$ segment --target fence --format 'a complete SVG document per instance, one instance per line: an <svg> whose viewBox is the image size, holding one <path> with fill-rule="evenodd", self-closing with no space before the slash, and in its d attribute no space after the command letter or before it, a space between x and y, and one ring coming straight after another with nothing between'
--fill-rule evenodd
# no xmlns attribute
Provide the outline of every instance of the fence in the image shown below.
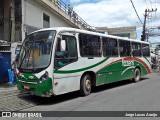
<svg viewBox="0 0 160 120"><path fill-rule="evenodd" d="M89 30L93 30L93 28L82 19L73 9L73 8L67 5L66 6L66 2L65 4L62 0L49 0L54 4L60 9L70 16L73 21L78 23L84 27L85 28Z"/></svg>

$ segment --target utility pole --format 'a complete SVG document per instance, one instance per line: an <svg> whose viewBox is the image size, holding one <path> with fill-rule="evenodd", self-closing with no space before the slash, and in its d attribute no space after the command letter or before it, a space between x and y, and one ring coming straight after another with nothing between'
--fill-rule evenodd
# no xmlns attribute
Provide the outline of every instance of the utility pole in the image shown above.
<svg viewBox="0 0 160 120"><path fill-rule="evenodd" d="M157 7L154 11L154 9L150 10L149 9L147 10L146 8L145 12L144 19L143 29L141 37L141 41L145 41L146 39L146 19L149 13L152 12L156 12L157 11Z"/></svg>

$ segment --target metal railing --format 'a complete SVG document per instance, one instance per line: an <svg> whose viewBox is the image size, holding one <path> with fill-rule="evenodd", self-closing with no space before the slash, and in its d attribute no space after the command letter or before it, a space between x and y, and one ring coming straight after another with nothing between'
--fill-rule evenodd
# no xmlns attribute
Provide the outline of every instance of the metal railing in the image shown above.
<svg viewBox="0 0 160 120"><path fill-rule="evenodd" d="M60 9L70 16L71 20L75 21L74 22L79 24L85 28L85 29L93 31L91 30L94 30L93 27L88 24L74 11L72 7L69 6L61 0L49 0L59 8L57 9Z"/></svg>

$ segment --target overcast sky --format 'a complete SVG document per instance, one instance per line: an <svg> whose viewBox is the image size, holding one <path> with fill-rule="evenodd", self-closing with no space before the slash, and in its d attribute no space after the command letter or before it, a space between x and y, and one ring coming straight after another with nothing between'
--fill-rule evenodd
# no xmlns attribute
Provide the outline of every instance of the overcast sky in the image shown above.
<svg viewBox="0 0 160 120"><path fill-rule="evenodd" d="M136 14L133 8L130 0L62 0L64 1L68 4L71 4L76 13L90 25L96 27L122 27L133 26L137 26L138 35L139 34L141 34L142 23L141 23ZM153 9L157 8L157 10L156 15L154 11L154 13L150 13L149 16L152 16L152 18L158 17L159 16L160 17L160 0L132 0L134 4L138 14L142 22L144 22L144 17L145 9ZM160 18L158 18L156 19L147 19L147 27L160 25ZM154 4L156 3L154 2L159 2L159 3Z"/></svg>

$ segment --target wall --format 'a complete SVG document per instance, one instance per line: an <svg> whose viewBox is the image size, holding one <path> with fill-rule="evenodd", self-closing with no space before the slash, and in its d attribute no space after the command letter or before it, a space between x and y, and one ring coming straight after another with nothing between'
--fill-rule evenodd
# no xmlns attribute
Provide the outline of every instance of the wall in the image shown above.
<svg viewBox="0 0 160 120"><path fill-rule="evenodd" d="M39 28L43 28L43 13L44 13L49 16L50 16L50 27L73 27L72 25L63 20L64 19L56 15L52 12L48 10L44 7L36 2L35 2L31 0L22 0L22 18L23 16L22 21L23 25L22 26L22 39L24 39L26 30L26 26L25 25L33 26L34 27Z"/></svg>
<svg viewBox="0 0 160 120"><path fill-rule="evenodd" d="M4 0L1 0L0 3L0 40L3 40L4 36L3 29L4 31L3 24L4 20L3 19L4 15L3 17L4 13L4 9L3 11L4 7Z"/></svg>
<svg viewBox="0 0 160 120"><path fill-rule="evenodd" d="M3 40L11 41L10 40L10 31L11 27L10 29L11 25L10 27L10 20L9 22L10 18L10 13L9 15L10 11L10 5L11 7L10 3L10 0L5 0L4 3L4 10L5 8L4 13L4 36Z"/></svg>
<svg viewBox="0 0 160 120"><path fill-rule="evenodd" d="M129 27L131 26L127 27L120 27L114 28L100 27L96 27L96 31L98 32L102 32L100 33L105 32L105 33L110 35L125 36L126 33L126 37L127 36L132 39L136 39L137 37L136 31L136 27L134 26Z"/></svg>

